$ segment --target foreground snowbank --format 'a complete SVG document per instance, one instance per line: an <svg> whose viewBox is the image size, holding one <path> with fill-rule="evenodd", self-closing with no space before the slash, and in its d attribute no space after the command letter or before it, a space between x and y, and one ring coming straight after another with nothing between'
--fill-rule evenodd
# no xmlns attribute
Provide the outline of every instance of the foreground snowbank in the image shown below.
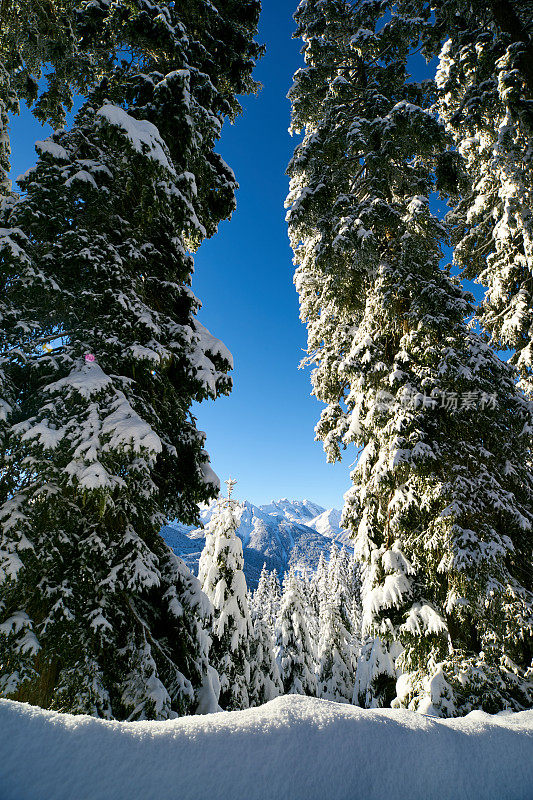
<svg viewBox="0 0 533 800"><path fill-rule="evenodd" d="M45 711L27 705L0 699L0 800L285 800L433 800L486 800L531 800L533 796L533 711L492 716L476 711L462 719L438 720L411 712L387 710L367 711L330 702L289 695L252 710L184 718L162 723L118 723Z"/></svg>

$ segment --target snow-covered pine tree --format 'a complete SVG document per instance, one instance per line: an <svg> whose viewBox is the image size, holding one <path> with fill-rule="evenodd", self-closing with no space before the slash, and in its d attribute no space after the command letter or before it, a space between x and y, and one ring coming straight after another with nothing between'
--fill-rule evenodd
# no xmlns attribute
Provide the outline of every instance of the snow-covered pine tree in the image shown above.
<svg viewBox="0 0 533 800"><path fill-rule="evenodd" d="M285 694L298 694L316 696L317 690L315 671L315 659L313 642L309 630L304 597L302 587L299 579L292 568L284 575L283 590L277 626L276 643L277 651L276 655L279 666Z"/></svg>
<svg viewBox="0 0 533 800"><path fill-rule="evenodd" d="M274 569L270 572L269 579L269 594L268 615L267 620L269 624L271 632L274 634L277 620L278 619L282 593L280 582L276 569Z"/></svg>
<svg viewBox="0 0 533 800"><path fill-rule="evenodd" d="M430 211L428 197L433 187L432 168L442 150L442 129L427 108L426 86L408 82L406 63L411 42L418 39L418 21L394 14L388 23L385 4L345 3L338 0L303 0L295 16L307 66L297 72L292 90L293 130L306 132L290 164L289 227L297 268L295 280L308 333L308 362L316 365L312 378L314 394L327 405L316 430L331 461L340 458L341 448L353 443L362 448L345 504L342 526L354 532L356 557L364 563L363 630L389 652L372 665L370 695L387 705L399 691L396 703L441 714L462 714L473 708L523 708L533 701L531 674L533 619L532 575L529 566L532 540L532 477L527 468L530 408L515 387L513 373L463 321L471 309L469 298L439 264L446 231ZM395 687L392 673L398 669L410 676ZM393 669L390 664L399 644L403 649Z"/></svg>
<svg viewBox="0 0 533 800"><path fill-rule="evenodd" d="M259 706L275 698L284 692L279 669L274 650L274 640L268 622L256 611L251 612L253 635L250 641L250 684L249 693L250 707Z"/></svg>
<svg viewBox="0 0 533 800"><path fill-rule="evenodd" d="M335 542L331 543L329 561L320 563L317 570L317 584L319 591L317 669L318 696L338 702L352 702L353 690L356 656L351 628L352 600L352 584L346 559L346 549L340 552Z"/></svg>
<svg viewBox="0 0 533 800"><path fill-rule="evenodd" d="M323 550L320 554L316 570L312 575L309 586L309 606L310 610L309 619L309 625L311 633L317 647L323 615L329 600L333 598L333 594L328 583L329 578L330 564L326 559Z"/></svg>
<svg viewBox="0 0 533 800"><path fill-rule="evenodd" d="M245 49L232 55L233 78L203 73L188 62L209 61L208 52L163 5L163 28L174 22L172 41L189 42L189 52L168 46L159 62L175 69L153 81L151 113L167 119L168 130L177 130L171 154L156 127L129 101L128 112L109 102L84 106L71 133L62 131L39 145L39 163L22 181L26 196L7 200L2 211L1 283L10 304L8 326L2 322L0 349L12 399L0 484L1 514L1 693L52 707L118 717L160 717L214 707L205 628L210 609L197 581L161 541L158 531L166 515L195 521L198 501L210 499L218 487L189 410L191 402L229 390L227 350L194 319L198 304L189 287L192 262L187 243L197 245L233 207L234 177L224 163L208 150L220 132L223 117L236 111L235 88L250 88L250 28L236 20L236 3L222 25ZM152 41L140 63L158 60ZM140 0L134 7L158 15L155 5ZM119 82L114 72L113 93L119 100ZM204 37L217 49L211 30ZM91 95L97 101L103 83ZM210 3L210 19L218 16Z"/></svg>
<svg viewBox="0 0 533 800"><path fill-rule="evenodd" d="M190 71L197 91L203 86L204 99L210 94L217 104L216 114L235 116L241 110L237 96L257 90L258 85L251 77L253 66L263 50L253 39L257 29L260 6L259 0L217 0L216 4L203 0L190 0L185 5L166 0L148 0L82 0L57 0L53 3L33 0L2 0L2 38L0 42L0 62L6 70L9 80L5 85L17 99L24 99L41 121L50 121L56 128L64 120L65 108L71 109L74 92L85 94L97 84L121 101L127 86L133 87L152 82L156 72L167 74L178 68ZM142 67L147 75L136 75ZM204 131L209 137L209 123Z"/></svg>
<svg viewBox="0 0 533 800"><path fill-rule="evenodd" d="M204 237L214 235L221 219L229 218L235 207L236 180L232 171L214 149L225 118L233 120L241 108L237 96L258 90L259 85L251 77L252 69L261 49L253 39L257 29L260 6L259 0L218 0L214 3L203 0L192 0L186 3L162 2L154 3L149 0L112 4L99 0L106 8L106 25L113 30L115 39L131 55L131 59L106 72L99 86L92 91L98 104L109 100L120 105L135 106L138 116L155 124L168 147L175 167L195 175L195 209L200 225L195 230L192 225L186 243L190 249L196 249Z"/></svg>
<svg viewBox="0 0 533 800"><path fill-rule="evenodd" d="M314 582L315 574L306 561L300 561L294 550L288 563L289 569L293 568L297 580L306 620L311 643L311 651L315 660L315 668L320 631L319 623L320 625L319 615L315 609L318 604L318 598L315 589Z"/></svg>
<svg viewBox="0 0 533 800"><path fill-rule="evenodd" d="M96 39L82 21L86 14L92 15L95 11L86 7L82 10L77 0L64 0L60 3L37 3L32 0L4 0L0 10L2 34L0 38L0 200L11 195L12 185L9 178L11 148L9 132L9 114L19 114L21 99L31 106L39 120L60 127L65 118L65 108L72 108L73 91L85 92L95 78L114 60L114 51L110 42L104 44L102 29ZM3 369L5 353L15 346L20 335L29 332L35 320L24 318L24 311L14 303L13 293L3 293L0 302L0 322L5 332L0 360L0 451L5 452L6 415L12 409L16 392L11 382L9 372ZM24 234L20 230L13 232L6 231L2 238L2 247L12 250L24 246Z"/></svg>
<svg viewBox="0 0 533 800"><path fill-rule="evenodd" d="M214 609L210 658L212 664L219 674L220 684L220 706L225 710L235 710L247 708L250 704L250 643L253 637L253 628L247 601L247 587L243 569L244 563L241 540L236 533L240 521L239 504L231 499L231 492L235 482L231 477L228 482L228 500L221 500L206 529L206 542L200 558L198 577L204 592L212 603Z"/></svg>
<svg viewBox="0 0 533 800"><path fill-rule="evenodd" d="M338 582L340 589L340 608L342 617L345 622L347 628L354 634L354 613L360 604L360 586L359 565L355 563L353 556L343 544L339 554L337 565Z"/></svg>
<svg viewBox="0 0 533 800"><path fill-rule="evenodd" d="M176 167L194 175L196 226L188 226L187 246L197 247L204 236L214 234L220 219L229 217L234 209L236 183L233 173L213 149L225 118L234 119L241 107L236 95L258 90L258 85L251 77L252 68L262 49L254 40L260 8L259 0L219 0L217 6L205 0L194 0L184 5L166 1L156 4L148 0L115 1L101 0L81 4L76 0L64 0L55 4L5 0L0 49L0 64L6 65L0 98L4 98L4 106L16 111L19 97L27 101L38 118L59 127L72 104L73 92L91 93L93 104L102 105L111 97L119 105L126 105L130 113L158 124ZM4 125L0 131L0 159L8 166L9 142ZM38 81L43 75L43 64L47 65L45 79Z"/></svg>
<svg viewBox="0 0 533 800"><path fill-rule="evenodd" d="M4 283L39 323L21 339L9 366L17 388L25 381L8 433L8 458L3 470L2 545L2 694L57 708L117 717L162 717L194 711L208 682L206 619L210 611L199 585L159 537L166 504L159 488L160 474L175 461L178 472L190 471L180 484L176 510L186 518L198 497L210 497L213 483L202 440L185 413L190 401L226 385L223 348L194 321L196 302L187 285L190 262L174 232L188 210L186 184L175 171L154 125L135 119L116 106L107 105L98 110L82 109L76 127L40 144L41 158L22 183L27 195L5 206L5 228L28 230L26 250L3 248L2 275Z"/></svg>
<svg viewBox="0 0 533 800"><path fill-rule="evenodd" d="M272 574L267 570L266 563L264 563L259 578L257 587L251 595L249 603L250 612L255 616L260 615L266 622L273 632L279 604L279 582L272 582Z"/></svg>
<svg viewBox="0 0 533 800"><path fill-rule="evenodd" d="M281 596L281 590L276 570L268 571L264 563L260 576L257 588L253 594L250 606L251 613L255 616L259 614L266 623L272 636L275 637L276 622L279 612Z"/></svg>
<svg viewBox="0 0 533 800"><path fill-rule="evenodd" d="M16 98L10 86L10 75L0 61L0 196L4 196L9 194L11 190L11 180L9 179L11 150L9 132L9 112L15 110L17 106Z"/></svg>
<svg viewBox="0 0 533 800"><path fill-rule="evenodd" d="M327 582L330 600L333 600L338 608L341 618L346 629L353 636L358 632L361 614L361 593L359 565L355 563L352 554L343 546L339 552L337 545L333 541L328 567L328 575Z"/></svg>
<svg viewBox="0 0 533 800"><path fill-rule="evenodd" d="M279 669L274 652L274 638L275 624L279 599L272 581L272 574L267 569L264 562L257 587L251 598L249 605L253 628L253 636L250 642L250 706L259 706L273 699L283 692Z"/></svg>
<svg viewBox="0 0 533 800"><path fill-rule="evenodd" d="M523 388L533 398L533 294L531 283L533 268L533 110L533 46L530 3L525 0L499 0L490 3L459 0L439 4L414 3L399 3L400 9L414 15L427 14L431 5L433 24L424 32L427 58L441 54L436 79L438 111L457 151L443 158L440 177L444 188L457 203L449 216L455 245L454 260L467 278L476 279L488 289L475 314L497 348L514 350L510 360L518 370Z"/></svg>
<svg viewBox="0 0 533 800"><path fill-rule="evenodd" d="M341 597L345 594L347 588L344 584L340 569L340 553L337 545L334 540L330 546L330 550L327 568L327 578L325 583L326 591L330 599L340 606L342 601Z"/></svg>
<svg viewBox="0 0 533 800"><path fill-rule="evenodd" d="M13 2L6 0L0 8L0 22L2 29L0 40L0 196L10 195L11 183L9 179L10 161L9 113L18 113L20 96L30 102L35 99L39 89L36 78L40 77L43 64L48 63L50 80L57 76L55 69L58 60L66 61L66 55L69 49L67 41L71 32L70 15L62 10L56 15L53 6L36 8L38 4L24 0ZM61 100L58 104L62 110Z"/></svg>
<svg viewBox="0 0 533 800"><path fill-rule="evenodd" d="M381 708L389 705L391 701L391 685L395 683L397 672L395 665L395 660L401 652L401 647L396 643L392 644L382 640L380 636L372 636L366 635L356 662L357 666L354 679L354 690L352 700L353 704L366 708Z"/></svg>
<svg viewBox="0 0 533 800"><path fill-rule="evenodd" d="M255 590L252 594L249 604L250 612L256 614L264 615L268 607L270 600L270 574L264 562L258 582L257 588Z"/></svg>
<svg viewBox="0 0 533 800"><path fill-rule="evenodd" d="M322 612L320 620L320 630L318 646L317 696L335 702L351 702L353 697L355 664L351 635L344 625L338 605L333 602L327 602Z"/></svg>
<svg viewBox="0 0 533 800"><path fill-rule="evenodd" d="M350 602L348 610L347 608L349 623L347 628L351 631L353 644L355 655L360 652L362 637L362 574L361 565L354 561L353 557L345 548L341 551L344 561L343 573L347 575L350 582Z"/></svg>

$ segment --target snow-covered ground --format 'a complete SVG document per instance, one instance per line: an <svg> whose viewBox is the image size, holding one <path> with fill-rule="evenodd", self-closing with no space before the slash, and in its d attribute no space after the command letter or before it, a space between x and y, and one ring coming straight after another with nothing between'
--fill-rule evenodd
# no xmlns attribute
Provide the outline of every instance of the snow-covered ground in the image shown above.
<svg viewBox="0 0 533 800"><path fill-rule="evenodd" d="M84 716L63 715L0 699L0 799L7 800L356 800L529 800L533 797L533 711L492 716L477 711L461 719L441 720L407 711L367 710L299 696L285 696L256 709L184 718L166 722L111 723Z"/></svg>

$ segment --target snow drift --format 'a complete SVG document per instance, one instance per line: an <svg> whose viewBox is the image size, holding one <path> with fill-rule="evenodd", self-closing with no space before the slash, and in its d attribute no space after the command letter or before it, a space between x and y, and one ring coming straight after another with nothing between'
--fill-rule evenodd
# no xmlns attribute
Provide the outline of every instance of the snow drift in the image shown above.
<svg viewBox="0 0 533 800"><path fill-rule="evenodd" d="M461 719L442 720L407 711L362 709L299 696L284 696L256 709L185 718L164 722L119 723L47 711L12 701L0 700L0 799L7 800L186 800L366 800L530 800L533 796L533 711L492 716L476 711Z"/></svg>

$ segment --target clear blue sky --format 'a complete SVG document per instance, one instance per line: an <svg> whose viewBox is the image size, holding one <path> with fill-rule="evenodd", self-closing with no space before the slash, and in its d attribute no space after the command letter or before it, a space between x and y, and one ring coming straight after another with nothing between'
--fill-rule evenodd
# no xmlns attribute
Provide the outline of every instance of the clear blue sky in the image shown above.
<svg viewBox="0 0 533 800"><path fill-rule="evenodd" d="M321 443L314 442L314 428L322 406L310 395L309 371L297 369L306 343L305 326L299 321L298 300L292 281L293 267L283 205L289 182L284 172L297 141L288 134L291 107L286 97L294 72L301 62L300 42L292 39L294 6L290 0L264 0L259 39L268 48L254 75L264 85L260 94L243 100L244 114L223 132L220 152L234 170L240 185L237 210L230 222L221 224L217 236L202 246L196 257L197 273L193 288L204 304L200 319L227 344L235 358L233 395L199 407L198 424L208 434L207 444L216 473L223 479L229 472L238 479L237 495L259 504L282 497L311 499L324 506L342 508L342 495L349 485L349 465L355 456L341 465L327 465Z"/></svg>
<svg viewBox="0 0 533 800"><path fill-rule="evenodd" d="M283 205L288 185L285 169L297 141L288 135L290 105L286 98L294 70L300 65L300 42L290 39L295 26L291 16L298 2L289 0L264 0L259 38L268 48L254 75L264 86L259 95L243 99L244 113L233 126L226 124L218 150L235 172L240 185L237 200L238 207L231 221L222 223L216 236L204 243L197 254L193 289L203 304L199 319L230 348L235 358L234 389L231 396L202 404L195 409L199 427L207 432L207 445L213 467L222 481L231 475L237 479L236 496L259 504L283 497L312 500L326 507L342 507L342 495L349 485L349 466L356 452L348 453L342 465L327 465L321 443L314 442L314 427L322 406L310 395L309 371L297 370L306 342L305 328L298 318L298 301L292 282L292 255L288 242ZM49 134L26 110L11 121L13 179L35 162L34 141Z"/></svg>

